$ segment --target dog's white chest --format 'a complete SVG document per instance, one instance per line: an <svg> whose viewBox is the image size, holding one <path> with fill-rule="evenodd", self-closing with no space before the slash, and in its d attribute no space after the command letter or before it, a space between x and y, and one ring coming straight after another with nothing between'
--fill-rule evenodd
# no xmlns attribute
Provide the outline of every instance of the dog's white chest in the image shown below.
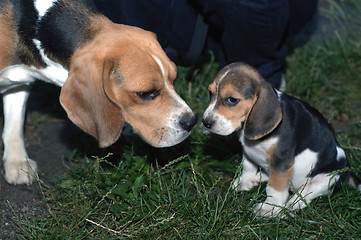
<svg viewBox="0 0 361 240"><path fill-rule="evenodd" d="M264 171L268 172L269 165L268 164L267 158L267 154L270 149L273 145L277 143L278 139L277 137L266 140L261 141L253 140L248 140L244 135L244 131L242 130L238 132L239 136L239 140L242 144L243 148L243 150L249 160L261 167Z"/></svg>

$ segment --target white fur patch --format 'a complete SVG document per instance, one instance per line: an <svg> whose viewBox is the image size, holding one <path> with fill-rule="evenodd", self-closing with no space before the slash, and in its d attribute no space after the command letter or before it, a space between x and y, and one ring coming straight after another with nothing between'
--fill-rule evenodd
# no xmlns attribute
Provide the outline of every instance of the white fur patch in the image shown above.
<svg viewBox="0 0 361 240"><path fill-rule="evenodd" d="M283 206L287 200L289 195L288 190L287 188L285 191L278 191L275 189L269 186L267 186L266 189L267 194L267 198L265 202L268 203L276 205Z"/></svg>
<svg viewBox="0 0 361 240"><path fill-rule="evenodd" d="M301 209L305 207L315 198L328 193L331 186L333 186L339 179L339 175L333 176L325 173L321 173L311 178L308 176L317 163L318 159L318 153L313 151L309 149L305 149L304 151L299 154L295 157L294 172L292 180L292 185L296 191L293 197L288 202L288 207L294 210L297 209ZM343 149L340 153L342 156Z"/></svg>
<svg viewBox="0 0 361 240"><path fill-rule="evenodd" d="M30 184L32 181L32 174L36 171L37 167L35 162L29 159L26 152L23 134L23 128L25 113L25 104L28 97L27 87L23 85L23 89L19 88L17 92L8 93L3 95L4 111L4 128L2 136L4 144L4 153L3 157L5 172L5 178L8 183L13 184Z"/></svg>
<svg viewBox="0 0 361 240"><path fill-rule="evenodd" d="M283 93L280 91L274 88L274 90L275 90L278 97L279 102L280 100L280 99Z"/></svg>
<svg viewBox="0 0 361 240"><path fill-rule="evenodd" d="M0 92L3 93L12 88L23 85L27 85L33 82L33 81L41 76L38 71L32 68L25 65L14 65L3 69L0 73Z"/></svg>
<svg viewBox="0 0 361 240"><path fill-rule="evenodd" d="M339 147L336 147L337 153L337 155L336 160L339 161L342 159L345 159L346 157L346 155L343 149Z"/></svg>
<svg viewBox="0 0 361 240"><path fill-rule="evenodd" d="M244 134L244 130L243 129L239 131L239 141L242 143L244 151L251 161L252 161L262 168L265 172L269 173L269 168L267 160L267 153L270 147L277 143L279 139L278 137L274 137L267 140L259 141L250 140L246 138Z"/></svg>
<svg viewBox="0 0 361 240"><path fill-rule="evenodd" d="M267 175L261 171L258 171L258 166L257 166L252 163L243 155L242 168L242 172L241 176L237 177L232 184L232 189L236 191L247 191L251 189L256 186L258 186L260 182L265 182L269 180L268 175Z"/></svg>
<svg viewBox="0 0 361 240"><path fill-rule="evenodd" d="M204 119L209 118L213 120L214 122L210 131L220 135L226 136L229 135L235 131L235 129L233 126L232 122L230 121L220 114L219 114L215 111L214 110L214 104L215 106L214 102L212 105L211 103L204 113L203 117Z"/></svg>
<svg viewBox="0 0 361 240"><path fill-rule="evenodd" d="M53 61L47 57L45 53L43 48L41 47L41 43L38 39L33 39L33 41L39 51L43 61L47 64L47 67L37 70L44 76L40 79L42 80L59 86L62 87L67 79L68 75L68 70L67 70L60 64Z"/></svg>
<svg viewBox="0 0 361 240"><path fill-rule="evenodd" d="M266 187L267 197L264 203L261 203L256 206L254 212L259 216L263 216L274 217L278 215L284 206L288 198L289 194L288 189L285 190L280 192L269 186Z"/></svg>
<svg viewBox="0 0 361 240"><path fill-rule="evenodd" d="M231 69L228 69L225 73L221 74L223 75L219 77L219 80L217 84L217 89L220 89L218 87L220 83L229 72Z"/></svg>
<svg viewBox="0 0 361 240"><path fill-rule="evenodd" d="M205 119L208 118L212 118L212 113L213 115L216 104L216 102L214 99L209 105L205 111L203 115L204 120Z"/></svg>
<svg viewBox="0 0 361 240"><path fill-rule="evenodd" d="M47 12L58 0L35 0L34 3L35 8L38 12L39 16L39 21Z"/></svg>
<svg viewBox="0 0 361 240"><path fill-rule="evenodd" d="M295 188L299 188L303 185L308 181L308 176L309 174L315 166L318 160L318 153L313 151L309 149L305 149L304 151L299 154L295 157L294 170L292 181Z"/></svg>
<svg viewBox="0 0 361 240"><path fill-rule="evenodd" d="M312 178L308 178L292 197L287 203L287 207L293 210L300 209L305 207L314 199L320 196L324 195L328 193L330 188L339 180L339 175L333 176L328 175L330 174L318 174Z"/></svg>
<svg viewBox="0 0 361 240"><path fill-rule="evenodd" d="M163 64L162 63L159 58L155 57L157 56L152 55L152 56L155 60L160 68L162 73L164 83L166 88L170 94L178 103L181 107L181 109L177 109L177 111L188 112L192 112L192 110L190 108L182 98L175 92L174 88L170 87L168 81L167 83L166 75Z"/></svg>

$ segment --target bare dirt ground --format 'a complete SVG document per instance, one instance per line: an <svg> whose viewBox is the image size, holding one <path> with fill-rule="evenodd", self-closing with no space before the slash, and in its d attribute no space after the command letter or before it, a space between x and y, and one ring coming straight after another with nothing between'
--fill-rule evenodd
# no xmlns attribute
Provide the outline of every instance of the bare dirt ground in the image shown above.
<svg viewBox="0 0 361 240"><path fill-rule="evenodd" d="M36 83L33 87L31 94L28 101L28 118L25 128L25 141L29 157L37 162L39 179L47 185L52 186L54 180L61 178L66 170L67 161L64 155L76 149L79 149L79 144L95 143L95 140L83 132L67 119L65 113L61 107L58 100L60 88L42 83ZM50 214L45 203L43 193L39 183L35 180L32 185L19 185L15 186L7 183L4 178L4 171L2 161L0 161L0 240L7 239L16 239L16 233L21 231L18 225L19 220L23 222L32 217L45 217ZM0 150L0 155L3 156L3 145ZM0 128L0 134L2 134L2 127ZM3 126L3 118L0 122ZM46 119L42 119L45 115Z"/></svg>
<svg viewBox="0 0 361 240"><path fill-rule="evenodd" d="M38 184L36 183L29 186L23 185L13 186L5 183L3 167L1 173L0 206L0 227L1 225L0 239L5 239L13 237L17 228L16 224L13 220L17 217L21 219L27 216L41 216L47 213L46 208L42 201L43 197ZM43 181L48 182L55 176L58 176L62 174L64 170L61 163L61 159L63 152L66 147L64 143L60 142L56 137L63 127L64 123L62 122L58 122L56 123L50 123L36 130L26 134L26 138L29 154L32 158L37 160L39 167L39 176Z"/></svg>

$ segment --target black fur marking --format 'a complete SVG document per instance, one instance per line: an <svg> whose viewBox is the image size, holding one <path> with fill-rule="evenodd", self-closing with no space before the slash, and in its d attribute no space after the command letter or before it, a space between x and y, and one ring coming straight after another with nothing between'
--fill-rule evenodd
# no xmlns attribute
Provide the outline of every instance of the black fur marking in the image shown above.
<svg viewBox="0 0 361 240"><path fill-rule="evenodd" d="M277 147L277 152L280 157L282 156L282 163L276 163L278 164L277 168L281 170L286 168L290 165L289 161L293 160L293 156L296 156L308 148L318 154L318 160L309 177L313 177L320 173L329 173L333 171L345 168L348 164L346 158L336 159L337 153L336 147L339 147L333 131L323 116L314 108L302 101L282 93L280 102L282 107L283 115L283 119L279 126L272 134L278 135L281 138Z"/></svg>
<svg viewBox="0 0 361 240"><path fill-rule="evenodd" d="M92 38L96 33L88 28L91 22L91 17L96 14L89 9L79 1L59 1L53 6L48 11L42 18L38 26L38 38L41 42L46 54L49 54L50 57L53 57L62 62L62 64L68 67L70 57L72 56L76 49L80 47L83 43Z"/></svg>
<svg viewBox="0 0 361 240"><path fill-rule="evenodd" d="M14 0L10 1L13 5L14 18L16 31L19 37L18 47L17 50L16 55L18 59L13 60L15 64L19 63L23 63L29 65L38 64L41 66L46 66L42 59L33 41L34 38L36 38L36 26L38 15L33 3L33 1L25 0Z"/></svg>

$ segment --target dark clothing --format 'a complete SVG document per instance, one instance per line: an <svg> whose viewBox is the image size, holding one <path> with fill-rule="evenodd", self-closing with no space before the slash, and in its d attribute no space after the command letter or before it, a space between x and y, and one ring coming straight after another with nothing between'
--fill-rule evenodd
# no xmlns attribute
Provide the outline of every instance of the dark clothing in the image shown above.
<svg viewBox="0 0 361 240"><path fill-rule="evenodd" d="M317 5L317 0L196 0L104 0L94 0L95 4L99 10L115 22L136 26L155 32L161 45L170 58L177 64L188 64L197 59L184 59L194 42L200 46L202 55L207 55L209 50L213 51L220 63L221 67L232 62L243 61L257 68L267 81L277 87L280 82L287 52L286 41L300 31L312 17L316 11ZM198 16L202 16L206 26L206 30L203 26L195 28ZM206 32L205 39L194 34L200 31ZM197 57L197 53L189 55Z"/></svg>

